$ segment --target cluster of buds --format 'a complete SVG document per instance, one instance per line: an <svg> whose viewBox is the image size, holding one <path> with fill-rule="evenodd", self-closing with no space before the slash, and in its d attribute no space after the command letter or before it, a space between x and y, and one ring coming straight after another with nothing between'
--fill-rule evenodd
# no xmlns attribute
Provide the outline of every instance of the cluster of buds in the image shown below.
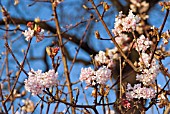
<svg viewBox="0 0 170 114"><path fill-rule="evenodd" d="M18 98L22 97L26 95L26 91L23 91L20 93L19 94L15 88L12 94L9 99L11 100L9 101L13 101L17 98Z"/></svg>
<svg viewBox="0 0 170 114"><path fill-rule="evenodd" d="M130 109L131 108L131 104L128 100L124 99L121 99L121 105L125 108Z"/></svg>
<svg viewBox="0 0 170 114"><path fill-rule="evenodd" d="M100 89L99 94L102 96L107 96L109 94L110 88L108 85L101 85L99 91Z"/></svg>
<svg viewBox="0 0 170 114"><path fill-rule="evenodd" d="M170 10L170 1L166 1L168 2L159 2L159 5L162 6L163 6L162 11L165 9L166 9Z"/></svg>
<svg viewBox="0 0 170 114"><path fill-rule="evenodd" d="M158 95L158 104L159 108L163 108L164 106L168 105L168 101L166 95L166 93L162 93Z"/></svg>
<svg viewBox="0 0 170 114"><path fill-rule="evenodd" d="M28 112L26 113L33 112L34 111L34 107L35 107L33 102L31 100L27 99L25 100L23 100L21 101L25 104L21 107L22 111Z"/></svg>
<svg viewBox="0 0 170 114"><path fill-rule="evenodd" d="M170 37L170 31L169 30L167 31L163 33L162 33L161 37L163 38L163 42L164 44L168 44Z"/></svg>
<svg viewBox="0 0 170 114"><path fill-rule="evenodd" d="M46 47L46 51L49 57L50 56L52 58L54 58L57 54L59 50L59 47Z"/></svg>
<svg viewBox="0 0 170 114"><path fill-rule="evenodd" d="M91 96L95 97L99 96L107 96L108 95L110 91L110 87L107 85L101 85L99 89L98 88L99 91L96 90L98 89L94 88L94 90L92 92ZM97 93L96 94L96 92L97 92ZM97 95L98 96L96 96L96 95Z"/></svg>

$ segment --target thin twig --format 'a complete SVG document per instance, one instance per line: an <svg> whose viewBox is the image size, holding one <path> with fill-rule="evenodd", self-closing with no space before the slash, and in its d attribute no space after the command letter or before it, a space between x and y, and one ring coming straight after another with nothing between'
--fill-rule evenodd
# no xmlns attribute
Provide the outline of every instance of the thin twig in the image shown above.
<svg viewBox="0 0 170 114"><path fill-rule="evenodd" d="M120 95L119 97L121 100L122 96L122 67L121 63L122 65L121 61L121 57L119 57L119 59L120 65L119 63L120 69Z"/></svg>
<svg viewBox="0 0 170 114"><path fill-rule="evenodd" d="M169 14L169 10L167 8L166 13L166 15L165 16L162 24L160 30L159 35L156 36L158 37L155 45L154 46L153 52L152 53L151 58L149 62L149 64L151 64L154 57L155 52L157 48L158 44L160 40L161 35L166 22Z"/></svg>
<svg viewBox="0 0 170 114"><path fill-rule="evenodd" d="M81 48L81 46L85 37L87 31L90 25L91 19L89 20L83 35L81 40L80 41L79 45L76 51L76 53L73 60L72 59L72 63L69 71L70 73L73 67L75 62L78 55L78 53Z"/></svg>

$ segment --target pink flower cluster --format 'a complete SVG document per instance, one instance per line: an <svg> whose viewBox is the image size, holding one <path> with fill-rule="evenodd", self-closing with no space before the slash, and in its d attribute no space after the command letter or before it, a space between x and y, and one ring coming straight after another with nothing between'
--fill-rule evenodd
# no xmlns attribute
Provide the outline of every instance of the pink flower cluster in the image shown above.
<svg viewBox="0 0 170 114"><path fill-rule="evenodd" d="M33 94L31 95L34 95L41 94L45 88L49 88L56 85L57 83L57 81L58 73L53 70L49 70L48 72L42 73L42 70L34 71L33 69L27 74L29 75L28 79L27 79L24 81L25 85L25 89L30 92Z"/></svg>
<svg viewBox="0 0 170 114"><path fill-rule="evenodd" d="M123 44L131 39L127 36L129 35L123 34L118 34L120 35L115 38L116 42L120 45L118 46L124 46L126 44Z"/></svg>
<svg viewBox="0 0 170 114"><path fill-rule="evenodd" d="M100 53L95 56L95 61L99 63L100 64L101 63L102 64L106 64L110 61L109 60L106 56L105 52L101 51L98 52Z"/></svg>
<svg viewBox="0 0 170 114"><path fill-rule="evenodd" d="M149 99L154 98L156 94L155 93L154 89L145 87L141 87L141 84L135 84L133 88L129 83L127 86L126 98L130 100L132 100L134 98L138 99L142 98L145 99Z"/></svg>
<svg viewBox="0 0 170 114"><path fill-rule="evenodd" d="M143 52L147 50L150 46L151 44L152 46L152 41L148 41L150 40L147 38L146 39L144 35L141 35L137 40L135 45L135 49L138 51L142 51Z"/></svg>
<svg viewBox="0 0 170 114"><path fill-rule="evenodd" d="M136 80L137 80L141 81L144 85L148 85L154 83L157 76L159 72L159 67L156 63L156 61L157 60L153 59L150 67L150 65L147 65L147 68L143 68L141 72L141 74L137 74L136 76ZM147 59L142 59L145 60ZM148 60L150 60L149 58Z"/></svg>
<svg viewBox="0 0 170 114"><path fill-rule="evenodd" d="M141 71L141 72L136 75L136 80L138 80L143 83L144 86L147 86L153 83L154 83L155 80L159 71L159 67L156 63L156 59L154 57L153 59L151 63L150 64L151 54L146 53L147 50L151 47L152 43L150 40L143 35L142 35L136 40L135 47L135 48L140 54L138 66L140 67ZM146 87L141 87L141 84L137 84L133 87L129 84L127 85L127 89L126 96L128 100L135 98L140 99L140 98L147 99L155 97L155 94L154 89Z"/></svg>
<svg viewBox="0 0 170 114"><path fill-rule="evenodd" d="M96 76L94 74L95 71L90 67L88 68L81 68L80 81L85 81L87 85L95 85L94 79L95 80L96 80Z"/></svg>
<svg viewBox="0 0 170 114"><path fill-rule="evenodd" d="M141 69L141 73L136 75L136 79L140 81L145 85L148 85L154 82L156 78L159 71L159 67L156 63L156 59L154 57L153 59L150 65L150 63L149 63L151 58L151 54L146 53L146 50L152 45L152 41L148 41L150 40L143 35L141 35L137 40L135 45L135 49L140 53L141 52L139 60L139 63L138 64Z"/></svg>
<svg viewBox="0 0 170 114"><path fill-rule="evenodd" d="M135 30L138 25L139 21L140 21L140 17L139 16L135 16L132 12L132 10L130 10L128 16L123 15L122 12L119 12L119 14L116 18L115 21L115 25L113 30L112 31L116 36L122 33L123 32L130 32Z"/></svg>
<svg viewBox="0 0 170 114"><path fill-rule="evenodd" d="M106 67L107 66L103 66L101 67L96 71L95 72L92 68L91 70L91 67L87 68L82 68L81 70L80 79L81 81L85 81L88 86L98 84L104 84L110 79L111 75L111 70Z"/></svg>
<svg viewBox="0 0 170 114"><path fill-rule="evenodd" d="M44 29L40 29L40 31L36 31L36 35L35 33L36 38L36 42L39 42L43 40L44 38Z"/></svg>
<svg viewBox="0 0 170 114"><path fill-rule="evenodd" d="M106 53L102 51L99 51L99 54L96 55L94 59L95 61L95 63L96 61L98 65L102 66L103 65L107 65L108 68L113 68L114 66L113 58L114 60L114 58L108 55L106 55ZM113 53L113 55L114 55L114 54Z"/></svg>
<svg viewBox="0 0 170 114"><path fill-rule="evenodd" d="M112 31L115 35L116 36L115 39L116 41L122 49L123 51L127 51L129 47L129 43L127 43L130 39L126 33L127 32L131 32L136 30L136 26L137 27L140 20L140 17L139 16L135 16L132 12L132 10L130 10L128 16L123 15L122 12L119 12L119 14L116 18L115 21L114 25L115 23L114 29L112 29Z"/></svg>
<svg viewBox="0 0 170 114"><path fill-rule="evenodd" d="M28 30L25 30L23 33L26 38L24 39L27 41L28 41L34 37L35 35L36 37L36 42L39 42L43 40L44 38L44 29L40 29L40 28L36 30L37 31L30 29L32 28L28 28Z"/></svg>
<svg viewBox="0 0 170 114"><path fill-rule="evenodd" d="M111 75L111 70L109 69L105 66L101 67L95 72L96 78L97 83L102 84L104 84L110 79Z"/></svg>
<svg viewBox="0 0 170 114"><path fill-rule="evenodd" d="M130 3L130 8L135 12L137 12L138 9L139 13L145 13L149 8L149 3L145 2L147 1L141 0L130 0L131 4ZM142 18L143 18L143 17L142 16Z"/></svg>
<svg viewBox="0 0 170 114"><path fill-rule="evenodd" d="M128 108L129 109L132 107L129 101L125 99L121 99L121 104L124 108Z"/></svg>

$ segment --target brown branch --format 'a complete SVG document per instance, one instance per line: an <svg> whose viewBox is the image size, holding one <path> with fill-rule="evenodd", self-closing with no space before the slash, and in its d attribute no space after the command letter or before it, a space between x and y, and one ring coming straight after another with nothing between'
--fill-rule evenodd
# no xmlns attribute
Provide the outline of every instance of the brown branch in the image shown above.
<svg viewBox="0 0 170 114"><path fill-rule="evenodd" d="M64 65L64 72L66 77L67 85L70 97L70 101L72 104L73 100L72 85L70 80L70 76L67 64L67 60L65 54L64 45L63 47L63 42L61 34L60 25L59 26L58 16L56 10L56 6L53 5L53 2L52 4L52 8L55 22L56 26L56 32L58 35L59 46L60 46L62 57L62 61ZM75 114L75 108L74 107L70 108L72 109L72 113Z"/></svg>

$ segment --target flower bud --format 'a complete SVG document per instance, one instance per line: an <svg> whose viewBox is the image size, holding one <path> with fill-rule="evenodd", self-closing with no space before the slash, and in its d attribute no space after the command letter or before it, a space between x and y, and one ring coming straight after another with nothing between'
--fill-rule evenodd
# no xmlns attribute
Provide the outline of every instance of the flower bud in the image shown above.
<svg viewBox="0 0 170 114"><path fill-rule="evenodd" d="M110 8L110 6L105 2L103 2L103 5L104 11L108 11Z"/></svg>
<svg viewBox="0 0 170 114"><path fill-rule="evenodd" d="M100 39L100 35L99 31L95 31L95 37L98 39Z"/></svg>
<svg viewBox="0 0 170 114"><path fill-rule="evenodd" d="M57 54L59 50L59 47L46 47L46 51L49 57L50 56L52 58L54 58Z"/></svg>
<svg viewBox="0 0 170 114"><path fill-rule="evenodd" d="M28 22L27 25L27 27L31 28L32 30L34 26L34 23L32 22Z"/></svg>
<svg viewBox="0 0 170 114"><path fill-rule="evenodd" d="M96 99L97 95L96 97L96 92L97 92L95 88L92 92L91 96L95 97Z"/></svg>
<svg viewBox="0 0 170 114"><path fill-rule="evenodd" d="M41 21L39 17L38 17L33 20L37 23L39 23Z"/></svg>
<svg viewBox="0 0 170 114"><path fill-rule="evenodd" d="M86 10L88 10L88 7L85 5L81 6Z"/></svg>

